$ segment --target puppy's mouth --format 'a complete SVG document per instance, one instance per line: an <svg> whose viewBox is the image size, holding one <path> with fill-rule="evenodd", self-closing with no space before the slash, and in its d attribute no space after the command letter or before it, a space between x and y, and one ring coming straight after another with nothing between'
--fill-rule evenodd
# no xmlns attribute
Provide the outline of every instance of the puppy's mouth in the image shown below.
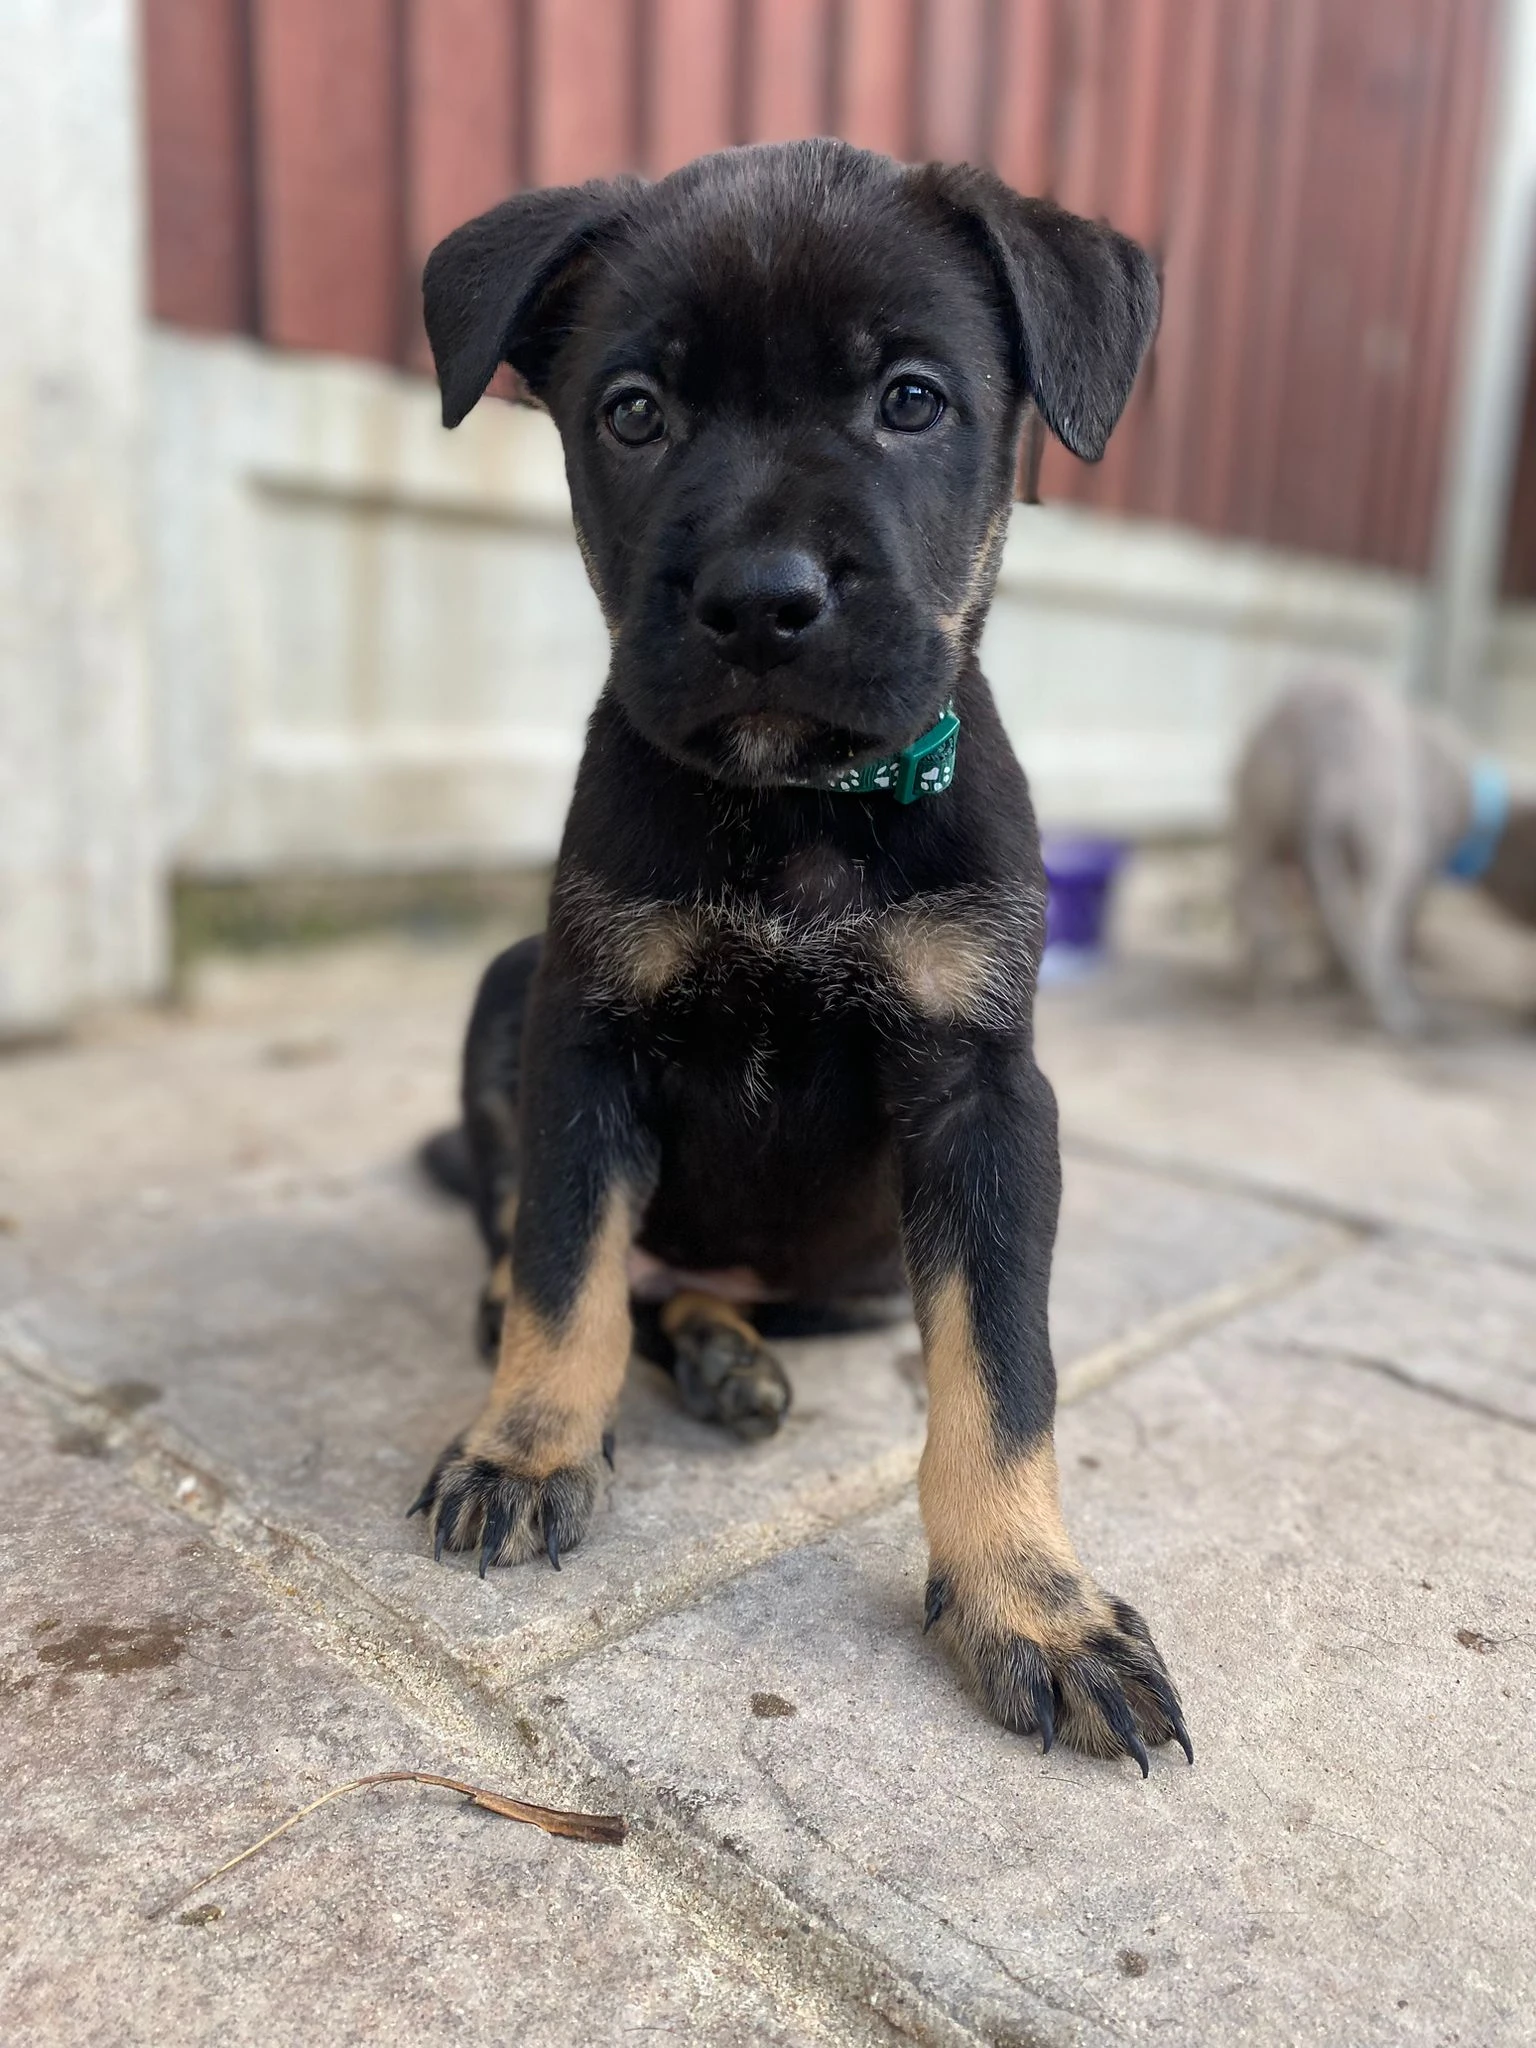
<svg viewBox="0 0 1536 2048"><path fill-rule="evenodd" d="M810 780L884 751L881 740L794 712L755 710L717 718L691 732L682 746L686 755L720 779L747 785L766 786Z"/></svg>

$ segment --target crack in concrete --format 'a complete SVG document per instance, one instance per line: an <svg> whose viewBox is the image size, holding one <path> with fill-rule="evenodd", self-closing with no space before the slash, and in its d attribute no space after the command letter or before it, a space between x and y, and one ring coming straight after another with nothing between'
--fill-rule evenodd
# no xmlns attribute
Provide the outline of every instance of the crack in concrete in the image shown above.
<svg viewBox="0 0 1536 2048"><path fill-rule="evenodd" d="M1101 2009L1077 2005L1057 1993L1051 1993L1020 1975L991 1944L962 1929L951 1914L915 1896L887 1871L874 1880L879 1887L915 1913L941 1926L953 1941L970 1949L994 1968L1000 1978L1048 2012L1096 2025L1115 2038L1124 2037L1124 2030ZM737 1746L737 1751L782 1817L797 1831L807 1836L856 1879L873 1874L833 1841L818 1820L807 1814L773 1772L769 1760L754 1753L748 1729Z"/></svg>
<svg viewBox="0 0 1536 2048"><path fill-rule="evenodd" d="M1065 1406L1121 1377L1125 1372L1251 1309L1293 1291L1360 1246L1364 1239L1355 1229L1336 1228L1282 1254L1237 1280L1221 1284L1157 1313L1128 1332L1063 1366L1058 1377L1058 1401Z"/></svg>
<svg viewBox="0 0 1536 2048"><path fill-rule="evenodd" d="M1522 1273L1536 1273L1536 1251L1476 1235L1485 1220L1469 1219L1465 1226L1429 1223L1402 1212L1342 1201L1296 1184L1147 1147L1102 1138L1085 1131L1062 1130L1061 1142L1063 1157L1075 1157L1215 1193L1231 1195L1352 1232L1362 1241L1394 1238L1437 1246L1465 1257L1474 1256Z"/></svg>
<svg viewBox="0 0 1536 2048"><path fill-rule="evenodd" d="M1536 1420L1515 1414L1495 1404L1418 1375L1393 1359L1346 1347L1295 1339L1276 1339L1263 1342L1262 1350L1372 1371L1408 1389L1489 1420L1529 1432L1536 1432Z"/></svg>

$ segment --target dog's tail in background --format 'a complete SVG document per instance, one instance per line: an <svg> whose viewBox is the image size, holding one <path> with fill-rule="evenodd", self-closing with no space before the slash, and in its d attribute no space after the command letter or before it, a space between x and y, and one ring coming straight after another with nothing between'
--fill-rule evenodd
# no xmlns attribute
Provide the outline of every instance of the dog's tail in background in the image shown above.
<svg viewBox="0 0 1536 2048"><path fill-rule="evenodd" d="M458 1200L472 1203L475 1193L472 1162L466 1132L461 1124L435 1132L421 1143L416 1152L416 1163L426 1178L439 1192Z"/></svg>

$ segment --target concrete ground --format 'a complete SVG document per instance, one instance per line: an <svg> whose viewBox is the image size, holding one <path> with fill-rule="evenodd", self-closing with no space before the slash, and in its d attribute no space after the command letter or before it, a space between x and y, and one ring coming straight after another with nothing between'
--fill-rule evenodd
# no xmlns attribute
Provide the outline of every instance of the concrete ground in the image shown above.
<svg viewBox="0 0 1536 2048"><path fill-rule="evenodd" d="M451 1109L454 1048L484 944L379 941L205 966L178 1013L105 1018L70 1043L0 1060L0 1756L4 1765L0 2033L6 2042L933 2043L1487 2044L1536 2039L1536 1034L1496 1000L1450 1004L1436 1041L1400 1049L1365 1033L1338 997L1256 1012L1233 991L1198 872L1150 865L1132 886L1127 957L1099 982L1042 997L1041 1054L1062 1099L1068 1192L1052 1311L1065 1399L1058 1432L1069 1517L1091 1567L1146 1612L1183 1690L1198 1763L1158 1752L1150 1778L1011 1738L985 1721L917 1628L925 1559L912 1496L925 1399L914 1333L785 1347L797 1401L779 1438L745 1448L684 1419L663 1376L637 1363L620 1413L617 1466L588 1542L560 1572L433 1567L404 1509L441 1442L476 1409L484 1380L469 1339L478 1258L466 1217L419 1184L408 1149ZM622 1849L553 1840L437 1792L396 1785L344 1798L188 1901L184 1888L334 1783L411 1766L629 1819Z"/></svg>

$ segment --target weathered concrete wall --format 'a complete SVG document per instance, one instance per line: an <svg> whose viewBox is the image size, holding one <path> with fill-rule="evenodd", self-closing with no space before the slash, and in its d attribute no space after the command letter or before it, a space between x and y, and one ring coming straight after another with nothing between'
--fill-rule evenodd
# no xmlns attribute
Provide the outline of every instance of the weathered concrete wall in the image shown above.
<svg viewBox="0 0 1536 2048"><path fill-rule="evenodd" d="M381 369L160 334L153 340L155 614L164 792L176 859L198 874L259 874L302 865L362 870L545 858L554 850L589 710L606 666L607 641L573 542L558 439L543 416L487 404L452 435L442 432L431 388ZM1061 508L1017 511L984 660L1047 817L1135 829L1205 829L1219 823L1230 756L1244 724L1277 681L1323 653L1400 684L1416 602L1413 585L1394 578Z"/></svg>
<svg viewBox="0 0 1536 2048"><path fill-rule="evenodd" d="M0 191L0 707L0 1033L47 1026L91 1000L154 988L164 964L158 837L152 801L141 506L143 409L136 92L132 0L7 0L0 8L0 135L5 139Z"/></svg>
<svg viewBox="0 0 1536 2048"><path fill-rule="evenodd" d="M414 868L546 858L557 840L588 712L606 668L607 638L575 548L559 444L547 419L519 407L484 405L453 435L441 429L436 391L422 380L342 360L276 354L243 342L203 342L160 333L153 340L155 622L163 796L177 861L198 874L247 874L301 867Z"/></svg>
<svg viewBox="0 0 1536 2048"><path fill-rule="evenodd" d="M1029 773L1040 814L1048 821L1140 832L1214 831L1225 822L1229 773L1241 737L1274 689L1318 662L1345 667L1397 690L1405 684L1420 597L1418 586L1406 578L1201 536L1185 529L1054 508L1017 507L982 654L1007 728Z"/></svg>

